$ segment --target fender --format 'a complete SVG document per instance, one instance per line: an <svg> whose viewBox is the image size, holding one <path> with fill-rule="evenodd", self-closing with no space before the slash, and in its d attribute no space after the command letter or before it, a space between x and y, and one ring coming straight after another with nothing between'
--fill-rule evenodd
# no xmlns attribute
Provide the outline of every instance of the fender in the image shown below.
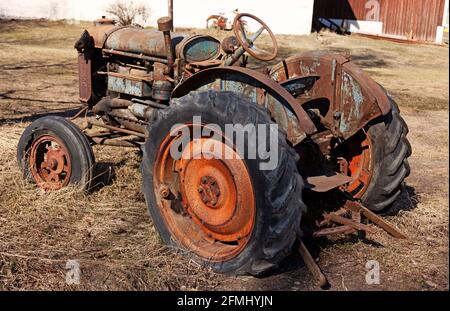
<svg viewBox="0 0 450 311"><path fill-rule="evenodd" d="M330 124L334 124L336 131L341 133L343 138L346 139L352 136L372 120L382 115L388 114L391 109L390 102L385 92L381 87L346 56L322 51L313 51L292 56L273 67L269 75L279 83L294 78L315 75L319 77L310 91L297 97L298 101L305 110L313 108L319 110L322 116Z"/></svg>
<svg viewBox="0 0 450 311"><path fill-rule="evenodd" d="M285 132L289 141L294 145L298 144L308 135L314 134L317 130L313 122L305 111L294 97L284 88L279 84L265 75L259 72L250 69L238 67L218 67L203 70L190 77L175 88L172 94L172 98L178 98L183 96L194 90L201 91L211 89L226 91L233 91L244 95L254 102L268 109L272 117Z"/></svg>

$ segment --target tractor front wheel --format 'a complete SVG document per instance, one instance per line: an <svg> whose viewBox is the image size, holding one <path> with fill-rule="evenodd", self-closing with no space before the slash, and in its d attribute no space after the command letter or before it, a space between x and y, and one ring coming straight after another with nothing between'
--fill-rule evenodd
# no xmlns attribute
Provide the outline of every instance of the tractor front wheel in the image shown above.
<svg viewBox="0 0 450 311"><path fill-rule="evenodd" d="M46 191L60 189L70 184L75 184L86 190L90 189L93 178L93 168L95 161L92 149L87 139L77 126L65 118L54 116L47 116L38 119L26 128L19 141L17 151L17 158L19 166L25 178L34 181L38 187Z"/></svg>
<svg viewBox="0 0 450 311"><path fill-rule="evenodd" d="M173 101L169 108L156 112L148 128L149 138L145 145L142 166L144 195L155 227L166 244L187 250L197 262L222 273L259 275L277 266L281 260L287 256L300 232L300 219L306 208L302 200L303 181L296 168L297 153L287 144L284 134L277 129L269 136L273 123L265 110L241 96L232 92L218 92L212 91L193 93ZM255 158L248 155L262 144L268 149L271 142L276 144L276 165L266 171L262 164L268 160L255 151ZM249 131L244 135L245 155L237 147L232 136L225 130L227 125L240 125ZM266 137L254 141L248 137L261 137L262 128L268 129Z"/></svg>

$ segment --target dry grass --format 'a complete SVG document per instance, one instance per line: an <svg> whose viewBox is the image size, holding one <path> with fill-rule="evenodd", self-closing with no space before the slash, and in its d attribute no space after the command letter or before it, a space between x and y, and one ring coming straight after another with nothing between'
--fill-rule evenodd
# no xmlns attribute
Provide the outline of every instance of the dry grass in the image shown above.
<svg viewBox="0 0 450 311"><path fill-rule="evenodd" d="M291 258L280 273L261 279L246 277L231 278L218 275L197 266L179 251L175 253L163 246L154 230L140 189L139 156L135 151L96 147L95 151L98 162L114 171L115 179L88 196L70 188L49 194L44 194L22 179L16 167L15 155L17 142L23 130L32 120L32 114L61 113L78 106L77 100L76 53L71 47L86 24L76 25L38 21L0 22L0 187L0 289L12 290L35 289L77 290L82 289L142 290L177 289L281 289L296 290L315 289L309 274L296 257ZM364 240L346 239L320 241L320 263L335 290L382 289L414 289L437 290L448 289L448 48L417 45L407 45L351 36L342 37L328 32L309 36L279 36L280 54L279 60L293 53L313 49L325 49L351 53L355 61L392 92L399 102L410 128L410 138L414 152L411 158L412 175L408 179L408 192L396 203L403 211L389 219L410 236L408 241L393 240L381 232ZM364 283L364 264L369 259L378 259L382 267L382 284L374 288ZM82 269L81 286L68 286L65 281L65 264L68 259L79 260ZM230 34L211 30L210 34L222 37ZM262 66L254 61L251 66Z"/></svg>
<svg viewBox="0 0 450 311"><path fill-rule="evenodd" d="M134 151L114 152L104 148L97 149L98 161L116 164L116 173L118 177L112 184L89 195L72 188L50 193L42 193L31 184L22 180L15 163L15 146L23 128L16 125L1 127L1 133L8 133L7 137L0 140L2 153L0 165L0 183L5 191L1 194L0 207L0 225L2 232L0 239L0 289L95 289L178 290L182 288L191 289L213 289L218 282L210 271L199 267L178 251L172 252L161 244L148 216L143 196L140 192L139 158ZM68 260L79 260L82 271L81 285L72 288L65 284L65 265Z"/></svg>

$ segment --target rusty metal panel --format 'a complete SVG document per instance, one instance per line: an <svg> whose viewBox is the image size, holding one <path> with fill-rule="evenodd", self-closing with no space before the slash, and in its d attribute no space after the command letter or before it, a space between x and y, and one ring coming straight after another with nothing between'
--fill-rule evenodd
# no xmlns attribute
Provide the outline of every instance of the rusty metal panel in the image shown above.
<svg viewBox="0 0 450 311"><path fill-rule="evenodd" d="M318 109L326 122L340 135L345 138L349 138L370 121L382 114L386 115L390 110L389 100L381 87L350 60L342 55L319 51L312 51L292 56L271 68L270 75L278 83L297 77L316 75L320 77L310 90L296 98L298 102L305 109Z"/></svg>
<svg viewBox="0 0 450 311"><path fill-rule="evenodd" d="M90 101L92 94L92 77L91 73L92 69L91 63L91 59L89 59L85 53L78 53L78 61L79 83L79 98L81 102L87 103Z"/></svg>
<svg viewBox="0 0 450 311"><path fill-rule="evenodd" d="M107 24L105 25L98 25L87 28L88 33L90 34L93 39L94 43L95 48L103 48L106 40L111 33L122 28L124 28L123 27L112 25L114 24Z"/></svg>
<svg viewBox="0 0 450 311"><path fill-rule="evenodd" d="M365 126L369 120L374 118L379 115L379 107L375 104L376 100L372 98L370 93L363 89L362 81L358 81L352 74L344 70L342 73L340 113L339 118L339 129L345 138L352 136L356 129L359 129Z"/></svg>
<svg viewBox="0 0 450 311"><path fill-rule="evenodd" d="M436 37L437 27L442 25L443 16L445 4L445 0L378 0L380 7L379 21L383 23L383 35L390 36L409 40L435 42ZM370 0L315 0L314 9L314 20L316 21L320 18L331 18L349 20L367 20L367 14L370 9Z"/></svg>
<svg viewBox="0 0 450 311"><path fill-rule="evenodd" d="M213 89L233 91L244 95L258 104L266 107L282 130L286 132L288 140L295 145L302 141L306 136L306 134L312 134L317 131L316 127L308 115L301 106L290 93L277 83L265 75L245 68L235 67L218 67L204 70L194 75L178 86L172 94L172 98L177 98L185 95L194 90L204 91L203 90Z"/></svg>
<svg viewBox="0 0 450 311"><path fill-rule="evenodd" d="M286 133L288 139L294 146L300 142L306 137L300 126L299 122L295 115L274 97L264 92L264 90L253 84L251 80L247 81L241 79L234 74L229 74L214 78L215 80L198 88L197 91L206 91L210 89L222 91L230 91L241 94L256 103L267 108L274 119L282 131Z"/></svg>
<svg viewBox="0 0 450 311"><path fill-rule="evenodd" d="M149 55L157 57L167 57L166 47L164 37L162 32L154 30L143 29L137 28L130 27L119 29L111 33L107 38L105 42L104 47L108 49L123 51L133 53ZM174 48L188 36L182 34L172 34L172 43Z"/></svg>

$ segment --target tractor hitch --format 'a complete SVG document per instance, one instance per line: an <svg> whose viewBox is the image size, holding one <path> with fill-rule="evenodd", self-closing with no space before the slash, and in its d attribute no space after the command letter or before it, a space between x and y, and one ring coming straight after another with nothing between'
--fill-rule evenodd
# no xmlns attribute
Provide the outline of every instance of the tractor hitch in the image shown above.
<svg viewBox="0 0 450 311"><path fill-rule="evenodd" d="M363 216L374 224L381 228L393 237L400 239L407 239L408 237L404 234L395 226L371 211L347 193L342 192L347 199L343 207L334 212L323 213L323 221L315 222L319 230L315 231L312 236L315 238L340 234L351 234L361 232L372 234L376 232L374 229L368 225L362 223ZM319 286L323 289L327 288L329 284L327 279L301 239L299 239L300 245L298 251L308 269L311 273Z"/></svg>

